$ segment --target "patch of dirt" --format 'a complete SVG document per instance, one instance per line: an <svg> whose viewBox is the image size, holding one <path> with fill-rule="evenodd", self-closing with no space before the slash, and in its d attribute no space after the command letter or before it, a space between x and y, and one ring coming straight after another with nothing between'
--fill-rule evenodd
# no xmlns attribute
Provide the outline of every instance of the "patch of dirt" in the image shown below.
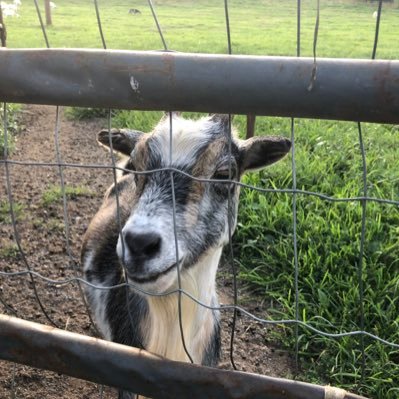
<svg viewBox="0 0 399 399"><path fill-rule="evenodd" d="M15 233L9 221L0 219L0 270L10 272L26 270L28 262L31 269L50 279L59 280L81 275L79 259L82 237L92 217L101 204L103 194L112 181L112 174L109 169L68 167L63 168L65 185L76 188L84 189L84 195L70 196L67 203L67 212L69 231L65 231L62 200L56 198L48 204L43 203L43 193L57 191L53 188L60 185L60 172L58 166L46 166L9 164L12 192L17 219L17 237L20 241L24 256L20 255L16 248ZM13 390L16 398L69 398L100 398L100 387L95 384L58 374L0 361L0 398L12 397ZM270 328L239 314L236 325L234 345L234 361L239 370L271 376L286 377L290 375L291 366L289 356L270 343ZM56 114L55 107L30 105L24 108L22 125L26 127L18 136L15 153L10 157L13 161L57 163L54 137ZM59 328L87 335L95 335L76 282L66 285L44 283L41 279L35 279L36 289L47 315ZM69 121L62 114L59 132L59 146L62 161L75 165L110 165L110 156L96 143L96 133L106 126L106 121L99 119L84 121ZM50 324L40 308L29 277L0 277L0 308L1 312L39 323ZM232 312L224 312L222 316L222 329L223 355L220 368L231 369L229 350ZM230 281L224 272L218 283L222 304L233 304L233 292ZM257 300L245 292L245 309L264 317L265 311ZM7 200L7 191L5 166L1 164L0 204ZM114 389L104 387L103 398L117 397Z"/></svg>

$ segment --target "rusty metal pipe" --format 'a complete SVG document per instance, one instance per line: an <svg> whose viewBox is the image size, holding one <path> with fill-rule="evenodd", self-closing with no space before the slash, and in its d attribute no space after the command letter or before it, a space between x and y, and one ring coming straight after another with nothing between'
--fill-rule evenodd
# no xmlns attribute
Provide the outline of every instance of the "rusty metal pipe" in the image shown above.
<svg viewBox="0 0 399 399"><path fill-rule="evenodd" d="M315 80L310 86L314 59L302 58L188 54L165 52L139 52L100 50L47 49L0 49L0 101L90 107L148 110L172 110L297 117L392 123L399 123L399 61L387 61L340 59L318 59Z"/></svg>
<svg viewBox="0 0 399 399"><path fill-rule="evenodd" d="M232 399L304 399L361 399L362 397L348 393L340 389L318 386L305 383L250 374L214 369L186 363L170 361L141 350L69 332L3 315L0 315L0 359L6 360L56 372L102 384L117 387L154 398L173 399L178 398L199 399L203 398Z"/></svg>

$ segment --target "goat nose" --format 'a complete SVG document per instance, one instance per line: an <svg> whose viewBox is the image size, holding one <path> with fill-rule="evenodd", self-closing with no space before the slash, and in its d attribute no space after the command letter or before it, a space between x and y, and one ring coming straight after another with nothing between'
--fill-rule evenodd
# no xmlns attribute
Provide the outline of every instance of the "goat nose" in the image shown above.
<svg viewBox="0 0 399 399"><path fill-rule="evenodd" d="M147 257L149 258L155 256L159 252L161 245L161 238L158 234L153 232L145 233L135 233L128 230L124 235L124 240L132 255L137 256Z"/></svg>

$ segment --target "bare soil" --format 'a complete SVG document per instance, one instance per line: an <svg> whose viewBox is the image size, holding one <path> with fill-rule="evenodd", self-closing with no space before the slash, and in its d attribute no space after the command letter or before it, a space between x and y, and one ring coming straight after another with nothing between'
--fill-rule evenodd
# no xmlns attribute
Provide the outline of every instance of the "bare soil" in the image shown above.
<svg viewBox="0 0 399 399"><path fill-rule="evenodd" d="M58 198L45 203L44 194L60 184L60 172L58 166L47 166L10 164L11 192L17 217L17 236L4 212L0 213L0 270L9 272L26 270L28 266L43 276L56 280L60 280L81 275L79 263L81 240L90 220L100 205L103 194L112 181L112 172L108 169L68 167L63 168L65 186L81 189L81 193L68 198L67 206L68 232L65 228L62 200ZM0 398L101 398L99 385L77 379L0 360ZM239 314L235 330L234 351L234 360L238 370L285 378L290 375L291 365L288 355L271 342L270 328ZM55 141L54 136L56 117L56 107L30 105L25 107L22 114L23 131L18 134L16 149L10 158L14 161L56 163ZM87 335L96 336L92 326L76 282L65 285L47 283L35 277L35 283L38 295L48 316L59 328ZM75 165L110 165L110 155L96 144L96 133L107 125L105 120L71 121L61 115L59 134L59 145L62 162ZM38 323L50 324L39 305L29 277L0 277L0 312ZM222 315L223 347L223 357L219 367L231 370L230 357L231 311ZM256 297L246 290L240 289L240 301L247 310L264 317L266 311ZM218 282L222 304L231 304L233 300L232 286L227 268L221 275ZM0 206L7 203L7 189L5 167L1 164ZM105 388L103 394L104 399L116 397L115 389ZM24 256L19 253L16 247L16 237L20 240Z"/></svg>

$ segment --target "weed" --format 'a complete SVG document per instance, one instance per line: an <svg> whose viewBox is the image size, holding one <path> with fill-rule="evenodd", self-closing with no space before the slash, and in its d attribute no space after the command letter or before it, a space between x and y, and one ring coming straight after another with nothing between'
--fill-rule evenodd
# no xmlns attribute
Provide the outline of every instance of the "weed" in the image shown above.
<svg viewBox="0 0 399 399"><path fill-rule="evenodd" d="M63 220L59 220L55 218L50 218L46 223L45 228L52 232L63 232L65 228L64 222Z"/></svg>
<svg viewBox="0 0 399 399"><path fill-rule="evenodd" d="M0 258L7 259L18 259L20 255L20 254L19 250L17 246L13 244L13 245L2 246L0 249Z"/></svg>
<svg viewBox="0 0 399 399"><path fill-rule="evenodd" d="M63 194L60 186L53 186L44 191L42 195L41 202L44 207L49 207L49 206L61 203L63 196ZM65 186L65 194L68 199L75 199L79 197L91 197L94 193L86 187L79 187Z"/></svg>
<svg viewBox="0 0 399 399"><path fill-rule="evenodd" d="M79 120L95 118L102 118L107 117L108 113L108 109L91 108L69 107L65 109L65 114L68 119L72 119Z"/></svg>
<svg viewBox="0 0 399 399"><path fill-rule="evenodd" d="M10 210L9 202L7 201L0 201L0 223L10 224L12 221ZM24 205L14 201L13 204L13 211L16 222L20 221L24 216Z"/></svg>

